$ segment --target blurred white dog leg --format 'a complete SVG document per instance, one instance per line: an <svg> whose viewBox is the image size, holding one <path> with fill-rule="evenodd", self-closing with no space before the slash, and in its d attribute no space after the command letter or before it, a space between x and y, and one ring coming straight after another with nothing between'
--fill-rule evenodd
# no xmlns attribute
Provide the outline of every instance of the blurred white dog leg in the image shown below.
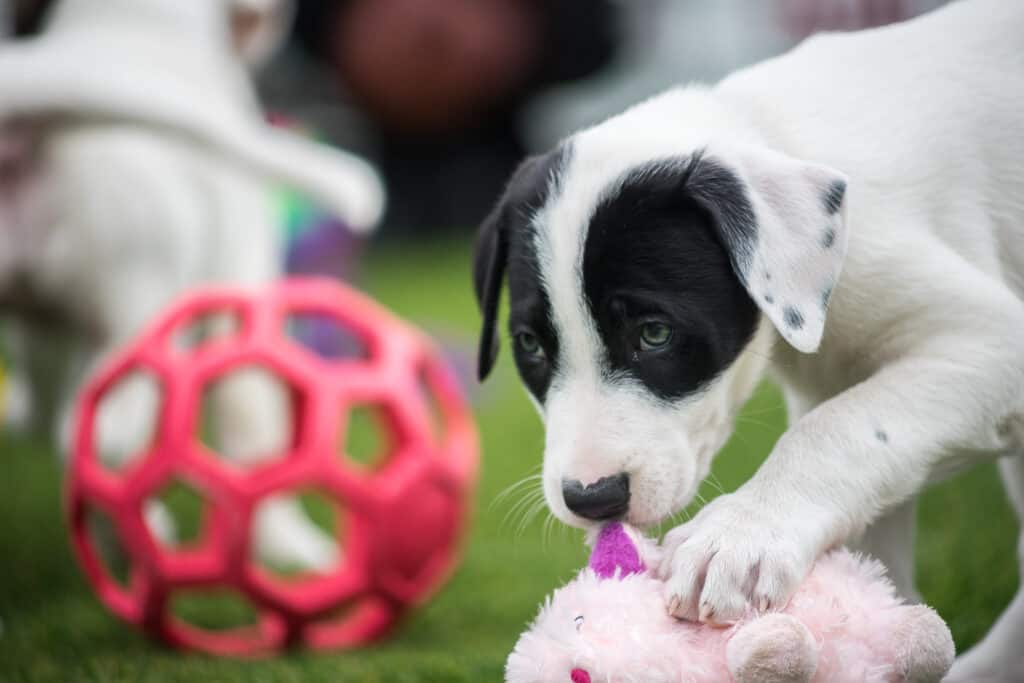
<svg viewBox="0 0 1024 683"><path fill-rule="evenodd" d="M989 631L983 640L957 659L946 681L960 683L1010 682L1024 680L1024 585L1023 583L1012 601ZM1024 453L1002 458L998 464L1007 493L1020 520L1024 520ZM1024 529L1021 529L1018 541L1018 561L1024 577Z"/></svg>
<svg viewBox="0 0 1024 683"><path fill-rule="evenodd" d="M143 512L144 520L151 534L166 545L175 545L178 541L176 524L171 512L161 501L150 499L145 501Z"/></svg>
<svg viewBox="0 0 1024 683"><path fill-rule="evenodd" d="M118 383L99 405L96 425L98 437L98 455L106 466L116 470L121 470L132 461L144 455L151 443L157 427L157 419L161 400L160 387L156 379L149 375L133 374Z"/></svg>
<svg viewBox="0 0 1024 683"><path fill-rule="evenodd" d="M274 568L310 570L325 573L338 566L341 551L337 542L312 523L297 499L286 497L277 497L265 501L257 508L254 521L256 531L255 550L262 562Z"/></svg>
<svg viewBox="0 0 1024 683"><path fill-rule="evenodd" d="M212 387L212 395L217 446L221 455L242 467L250 467L285 454L293 443L292 398L290 389L263 369L249 368L232 374ZM283 258L278 227L272 223L265 186L247 185L245 177L222 175L216 179L221 210L226 219L219 222L217 238L219 243L216 253L222 256L214 265L213 279L245 286L261 287L279 277ZM313 523L294 497L278 497L263 502L257 509L254 521L254 549L261 560L270 566L325 571L336 564L338 556L338 543ZM229 322L220 318L212 323L215 328L223 328Z"/></svg>
<svg viewBox="0 0 1024 683"><path fill-rule="evenodd" d="M248 368L234 372L211 388L214 410L217 450L223 457L239 467L251 468L285 455L293 443L290 389L261 368ZM303 511L297 499L288 496L264 500L257 508L254 522L255 528L254 545L256 552L265 563L274 567L319 570L324 571L336 564L338 553L337 542L319 529Z"/></svg>
<svg viewBox="0 0 1024 683"><path fill-rule="evenodd" d="M113 470L121 470L134 460L144 455L156 432L161 400L161 388L153 375L137 373L129 375L115 385L98 406L96 417L96 453L105 466ZM115 341L108 346L97 346L87 351L87 359L70 384L70 389L64 397L57 423L59 449L63 457L67 458L71 451L78 389L84 376L95 369L113 349L128 340L149 317L158 311L169 292L163 292L158 282L136 282L133 291L142 297L111 297L117 313L108 317L110 339ZM153 536L167 544L176 543L177 534L173 516L161 501L147 500L142 511L145 521Z"/></svg>
<svg viewBox="0 0 1024 683"><path fill-rule="evenodd" d="M25 429L32 420L32 394L30 384L24 374L12 369L5 374L3 382L3 396L2 400L3 410L3 423L5 427L20 431Z"/></svg>
<svg viewBox="0 0 1024 683"><path fill-rule="evenodd" d="M291 394L288 388L261 369L251 368L235 372L212 388L218 452L226 458L242 468L254 467L286 454L292 444ZM337 542L318 528L303 511L298 499L288 496L264 500L257 508L254 522L254 547L261 560L272 567L325 571L336 565L338 554Z"/></svg>
<svg viewBox="0 0 1024 683"><path fill-rule="evenodd" d="M2 406L2 427L20 431L27 430L33 418L33 405L32 386L27 370L28 366L26 330L15 320L7 320L4 324L0 337L10 362L2 370L2 388L0 388L0 406Z"/></svg>

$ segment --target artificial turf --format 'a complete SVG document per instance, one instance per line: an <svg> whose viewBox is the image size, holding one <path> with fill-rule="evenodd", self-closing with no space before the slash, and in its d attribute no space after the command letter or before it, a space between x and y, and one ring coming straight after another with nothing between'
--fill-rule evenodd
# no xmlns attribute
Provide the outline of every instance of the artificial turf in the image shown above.
<svg viewBox="0 0 1024 683"><path fill-rule="evenodd" d="M476 514L461 568L435 599L412 615L388 641L364 650L331 654L292 653L259 661L232 661L172 651L150 641L107 614L90 591L71 556L61 511L61 472L51 446L42 438L0 434L0 681L333 681L337 682L494 681L501 679L504 658L545 594L571 577L586 557L578 534L544 522L546 512L524 521L526 487L496 503L499 493L515 482L538 471L543 436L538 419L518 385L506 351L491 382L473 390L484 450ZM986 465L928 490L919 509L918 584L925 598L948 621L960 650L976 642L1010 599L1018 583L1015 556L1016 524L992 465ZM445 341L472 351L477 318L469 283L468 250L462 245L443 244L430 247L380 248L364 262L361 284L387 306L438 334ZM716 461L714 473L720 487L731 491L754 471L783 429L785 419L777 391L767 383L760 389L741 417L736 435ZM705 484L701 495L711 499L719 487Z"/></svg>

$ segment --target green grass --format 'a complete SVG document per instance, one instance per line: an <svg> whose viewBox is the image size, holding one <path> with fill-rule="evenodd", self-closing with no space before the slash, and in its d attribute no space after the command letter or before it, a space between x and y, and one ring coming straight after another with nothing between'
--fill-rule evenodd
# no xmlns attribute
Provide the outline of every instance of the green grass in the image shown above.
<svg viewBox="0 0 1024 683"><path fill-rule="evenodd" d="M513 508L516 496L497 506L491 503L504 488L537 470L542 442L541 426L517 383L506 351L494 379L479 391L477 404L484 454L477 510L463 565L437 598L409 618L391 640L363 651L317 655L300 652L258 662L239 662L173 652L151 642L105 613L90 591L71 556L61 514L59 466L49 446L38 440L0 437L0 681L329 681L336 682L499 681L505 656L545 594L571 577L586 558L577 534L557 527L544 534L543 514L522 526ZM920 508L921 526L918 549L918 580L925 597L948 620L960 649L978 640L1013 593L1017 582L1014 552L1016 525L992 466L985 466L928 491ZM433 248L373 254L366 268L366 289L399 313L445 336L473 344L476 315L469 284L467 249L442 245ZM736 435L716 462L715 473L725 490L733 490L754 471L784 427L784 415L776 390L766 384L748 406ZM705 485L702 494L709 499L716 490Z"/></svg>

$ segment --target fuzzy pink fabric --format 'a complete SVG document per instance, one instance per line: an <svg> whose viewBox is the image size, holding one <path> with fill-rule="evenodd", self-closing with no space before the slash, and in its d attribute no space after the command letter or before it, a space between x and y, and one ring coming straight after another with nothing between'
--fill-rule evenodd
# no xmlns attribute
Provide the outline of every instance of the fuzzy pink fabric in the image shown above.
<svg viewBox="0 0 1024 683"><path fill-rule="evenodd" d="M589 567L547 599L533 624L520 638L506 664L506 683L578 683L581 679L604 683L706 683L735 680L762 681L779 668L789 672L784 680L838 683L940 680L953 661L953 643L947 627L928 607L907 605L897 598L880 564L840 549L822 557L783 611L763 616L752 614L730 628L720 629L678 620L667 614L662 595L662 582L648 572L611 571L601 562L601 574ZM631 530L629 535L614 532L609 536L618 546L624 537L651 546L638 548L631 554L618 547L610 555L648 560L658 551L656 545Z"/></svg>

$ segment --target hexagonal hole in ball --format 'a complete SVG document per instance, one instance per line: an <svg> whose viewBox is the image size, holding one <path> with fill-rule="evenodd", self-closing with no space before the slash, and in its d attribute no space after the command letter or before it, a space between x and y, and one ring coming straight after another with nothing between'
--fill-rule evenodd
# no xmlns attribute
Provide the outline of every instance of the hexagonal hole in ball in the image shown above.
<svg viewBox="0 0 1024 683"><path fill-rule="evenodd" d="M225 588L204 588L202 589L179 589L171 595L168 606L171 613L182 622L191 627L208 631L221 631L256 626L259 619L258 611L248 599L236 590Z"/></svg>
<svg viewBox="0 0 1024 683"><path fill-rule="evenodd" d="M237 468L247 469L271 463L284 457L295 446L297 439L294 416L301 397L300 393L281 378L262 366L253 364L240 366L219 377L205 387L202 398L196 436L208 453Z"/></svg>
<svg viewBox="0 0 1024 683"><path fill-rule="evenodd" d="M156 540L171 549L180 549L197 545L200 541L207 503L202 494L195 488L186 482L176 478L145 501L143 512L148 529Z"/></svg>
<svg viewBox="0 0 1024 683"><path fill-rule="evenodd" d="M293 342L320 358L331 361L348 360L364 360L370 357L369 349L357 333L346 326L334 316L313 312L297 312L288 316L285 322L285 334Z"/></svg>
<svg viewBox="0 0 1024 683"><path fill-rule="evenodd" d="M345 462L353 464L364 471L376 471L384 465L393 446L393 441L390 430L391 422L384 407L372 404L359 404L350 406L343 417L338 447L340 456Z"/></svg>
<svg viewBox="0 0 1024 683"><path fill-rule="evenodd" d="M125 373L102 394L97 405L94 423L93 440L94 451L101 465L109 471L119 472L140 458L152 447L158 430L163 390L160 378L152 372L142 368L134 368Z"/></svg>
<svg viewBox="0 0 1024 683"><path fill-rule="evenodd" d="M260 567L277 578L294 579L331 574L340 567L344 554L345 514L339 503L330 496L313 488L269 496L260 501L254 510L251 542L252 560Z"/></svg>

